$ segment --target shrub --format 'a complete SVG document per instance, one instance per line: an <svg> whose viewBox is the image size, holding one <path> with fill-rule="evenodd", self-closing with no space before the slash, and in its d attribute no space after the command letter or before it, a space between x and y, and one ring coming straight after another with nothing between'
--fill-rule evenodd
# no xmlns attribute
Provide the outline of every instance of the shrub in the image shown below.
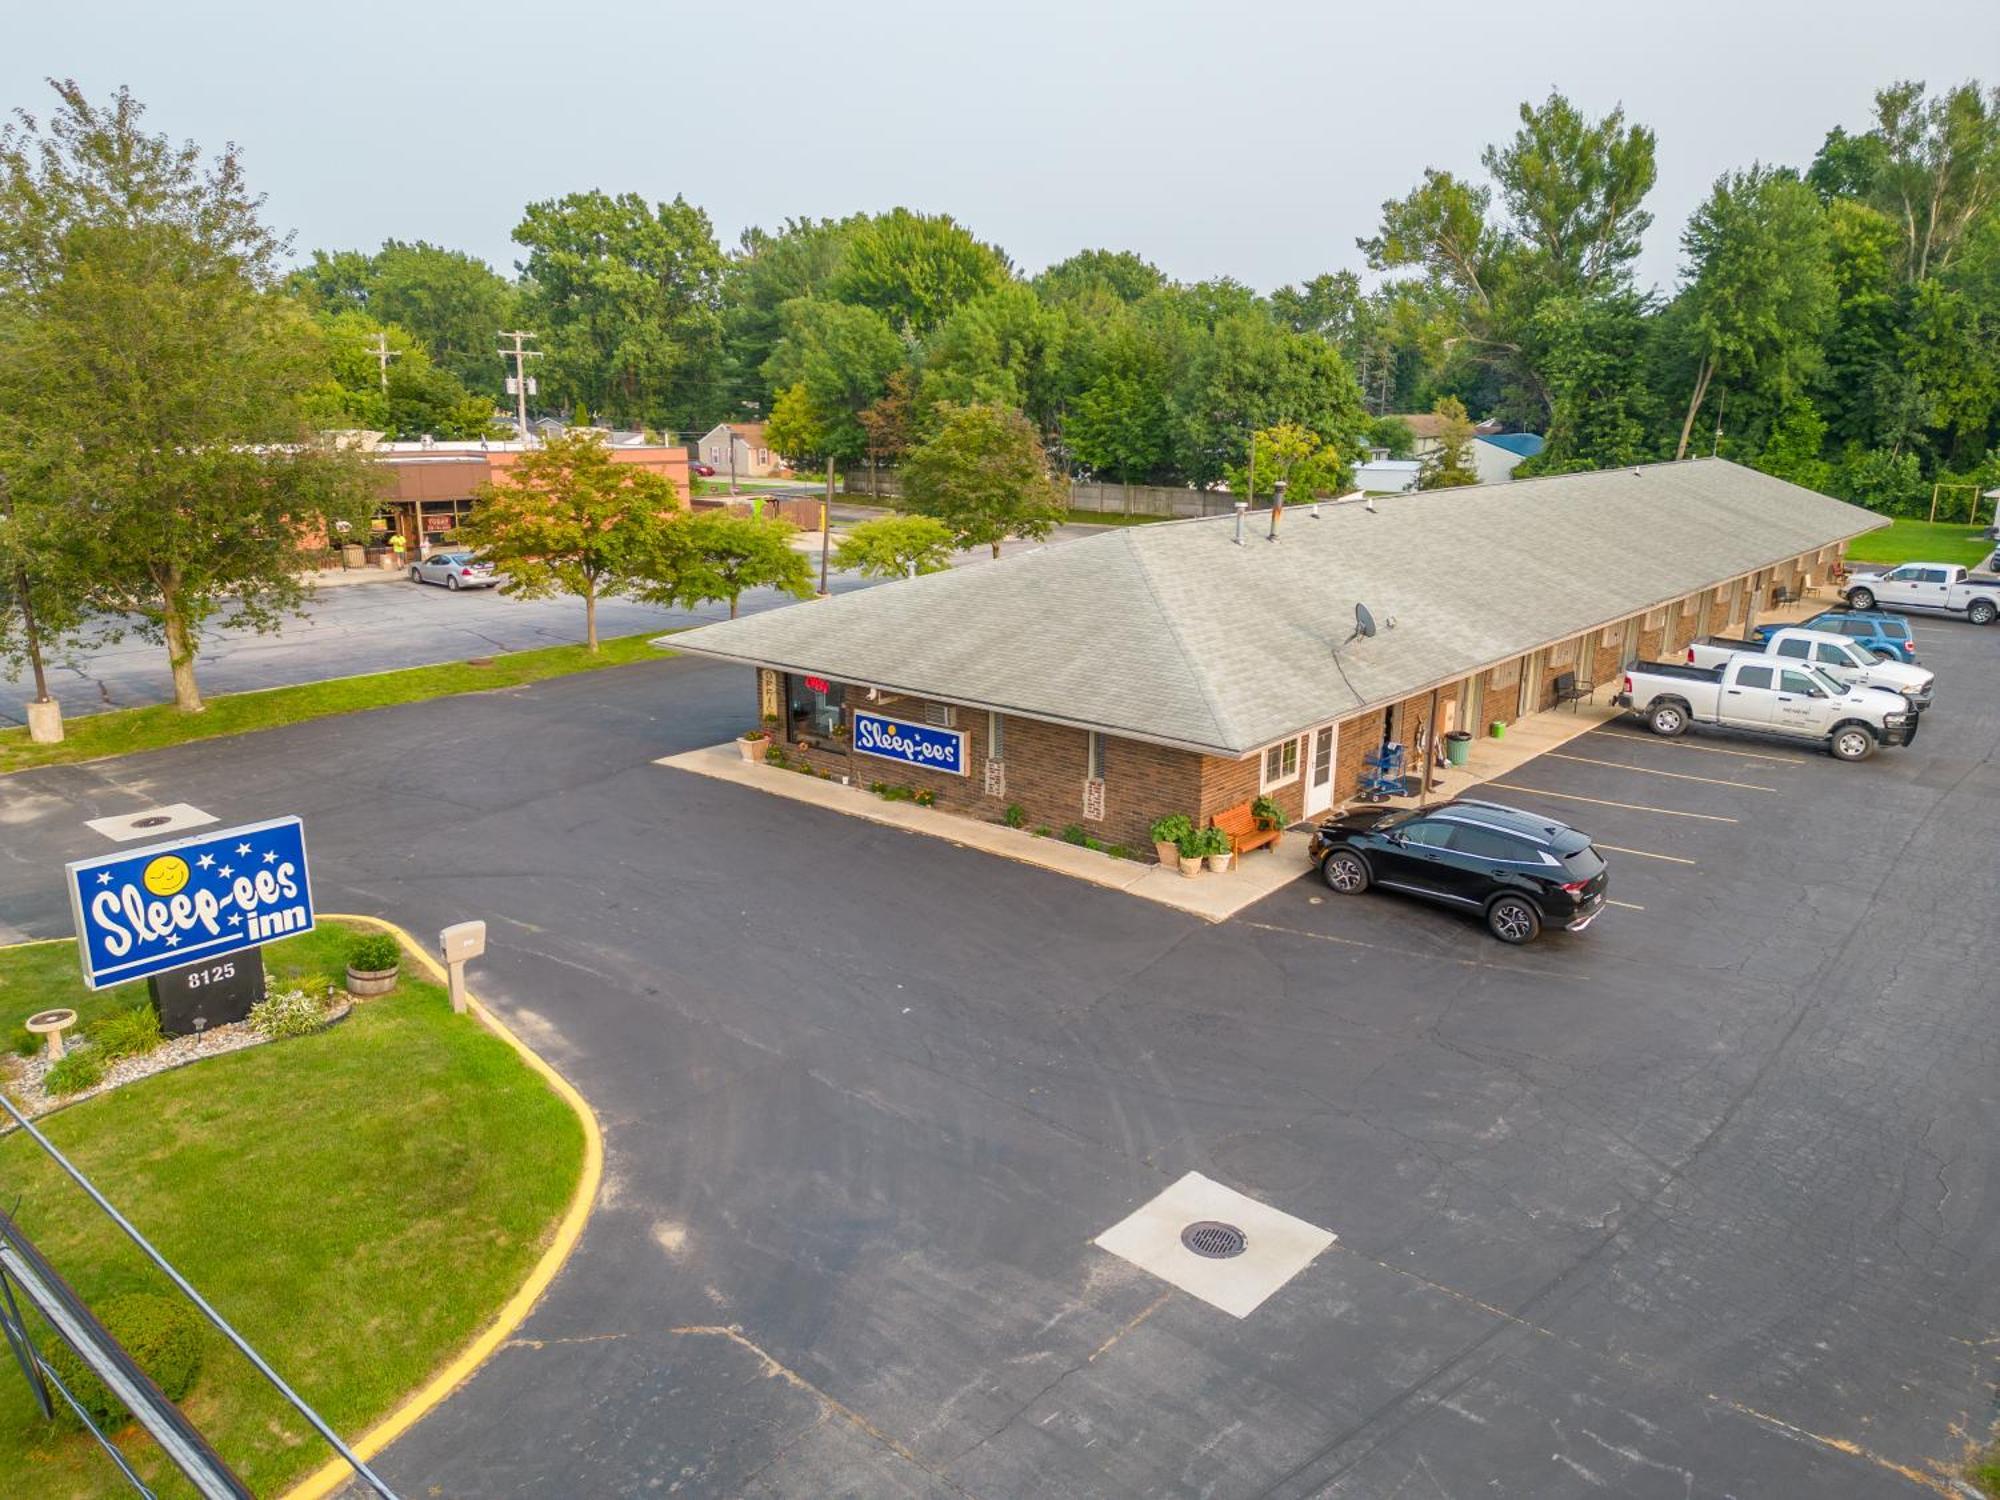
<svg viewBox="0 0 2000 1500"><path fill-rule="evenodd" d="M764 758L768 764L780 766L784 765L786 761L786 756L782 747L774 742L767 747L764 754Z"/></svg>
<svg viewBox="0 0 2000 1500"><path fill-rule="evenodd" d="M1267 796L1260 796L1252 803L1252 814L1259 827L1265 829L1282 828L1286 820L1283 810L1273 799Z"/></svg>
<svg viewBox="0 0 2000 1500"><path fill-rule="evenodd" d="M1230 838L1220 827L1211 826L1199 831L1202 847L1201 852L1205 855L1219 855L1228 854L1231 850Z"/></svg>
<svg viewBox="0 0 2000 1500"><path fill-rule="evenodd" d="M318 997L303 990L289 990L271 994L251 1007L248 1019L250 1025L258 1034L273 1039L306 1035L318 1030L325 1024L325 1008Z"/></svg>
<svg viewBox="0 0 2000 1500"><path fill-rule="evenodd" d="M1033 832L1033 836L1037 838L1046 838L1051 836L1051 829L1045 825L1036 827Z"/></svg>
<svg viewBox="0 0 2000 1500"><path fill-rule="evenodd" d="M108 1299L99 1311L100 1322L171 1401L181 1401L191 1389L201 1364L204 1337L201 1316L184 1301L155 1294L131 1293ZM56 1340L44 1355L63 1385L102 1429L121 1427L131 1418L123 1405L68 1346ZM67 1404L58 1400L58 1409L73 1424L77 1420Z"/></svg>
<svg viewBox="0 0 2000 1500"><path fill-rule="evenodd" d="M1090 837L1086 830L1079 824L1073 823L1065 826L1061 832L1060 837L1064 842L1079 846L1087 846L1090 841Z"/></svg>
<svg viewBox="0 0 2000 1500"><path fill-rule="evenodd" d="M398 968L400 959L400 946L395 937L385 933L372 933L357 937L350 945L348 953L348 967L357 972L376 972Z"/></svg>
<svg viewBox="0 0 2000 1500"><path fill-rule="evenodd" d="M1188 833L1175 840L1177 851L1183 859L1200 859L1206 852L1206 840L1203 831L1190 828Z"/></svg>
<svg viewBox="0 0 2000 1500"><path fill-rule="evenodd" d="M1027 820L1027 814L1025 809L1020 803L1012 803L1006 809L1002 817L1004 825L1013 829L1019 829L1025 827Z"/></svg>
<svg viewBox="0 0 2000 1500"><path fill-rule="evenodd" d="M143 1004L94 1022L87 1030L95 1052L107 1066L125 1058L143 1055L158 1047L163 1041L158 1016L150 1004Z"/></svg>
<svg viewBox="0 0 2000 1500"><path fill-rule="evenodd" d="M918 806L929 807L934 806L937 799L936 791L929 789L915 791L914 800Z"/></svg>
<svg viewBox="0 0 2000 1500"><path fill-rule="evenodd" d="M1130 860L1135 858L1134 852L1124 845L1111 845L1102 850L1113 859Z"/></svg>
<svg viewBox="0 0 2000 1500"><path fill-rule="evenodd" d="M1186 815L1177 813L1164 816L1154 822L1148 832L1154 843L1176 843L1193 830L1192 822Z"/></svg>
<svg viewBox="0 0 2000 1500"><path fill-rule="evenodd" d="M80 1092L95 1086L103 1080L105 1063L95 1051L69 1053L49 1069L43 1080L44 1091L53 1096L64 1096Z"/></svg>

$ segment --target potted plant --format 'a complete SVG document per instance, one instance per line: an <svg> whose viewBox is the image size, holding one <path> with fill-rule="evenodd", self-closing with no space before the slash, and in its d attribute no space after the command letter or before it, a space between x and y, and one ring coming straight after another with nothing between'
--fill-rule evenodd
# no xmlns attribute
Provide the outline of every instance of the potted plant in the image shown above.
<svg viewBox="0 0 2000 1500"><path fill-rule="evenodd" d="M1259 828L1263 830L1283 829L1287 820L1282 807L1270 796L1259 796L1252 804L1252 815Z"/></svg>
<svg viewBox="0 0 2000 1500"><path fill-rule="evenodd" d="M1228 871L1234 856L1229 836L1223 829L1212 825L1202 831L1204 846L1208 867L1212 872L1223 873Z"/></svg>
<svg viewBox="0 0 2000 1500"><path fill-rule="evenodd" d="M750 763L755 763L763 757L765 747L770 738L769 732L761 728L752 728L739 735L736 742L743 760Z"/></svg>
<svg viewBox="0 0 2000 1500"><path fill-rule="evenodd" d="M1152 824L1149 831L1160 864L1171 868L1177 865L1179 860L1178 841L1193 831L1191 820L1186 815L1178 813L1161 817Z"/></svg>
<svg viewBox="0 0 2000 1500"><path fill-rule="evenodd" d="M1176 841L1176 852L1179 871L1184 877L1193 878L1199 875L1203 870L1206 851L1206 840L1202 831L1191 828Z"/></svg>
<svg viewBox="0 0 2000 1500"><path fill-rule="evenodd" d="M358 935L349 948L346 978L347 991L358 998L385 994L395 986L399 972L400 948L395 936L384 933Z"/></svg>

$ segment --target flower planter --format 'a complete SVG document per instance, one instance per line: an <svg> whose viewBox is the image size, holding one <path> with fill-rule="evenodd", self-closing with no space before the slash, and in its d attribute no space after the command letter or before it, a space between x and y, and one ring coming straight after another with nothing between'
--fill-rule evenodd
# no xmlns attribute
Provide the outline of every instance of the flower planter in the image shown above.
<svg viewBox="0 0 2000 1500"><path fill-rule="evenodd" d="M1155 841L1156 859L1160 865L1172 868L1177 865L1180 857L1176 844L1171 841Z"/></svg>
<svg viewBox="0 0 2000 1500"><path fill-rule="evenodd" d="M1200 856L1190 856L1177 854L1180 873L1185 877L1192 879L1201 874L1204 867L1204 858Z"/></svg>
<svg viewBox="0 0 2000 1500"><path fill-rule="evenodd" d="M1222 853L1210 853L1205 857L1209 871L1216 873L1227 873L1230 868L1234 855L1232 851Z"/></svg>
<svg viewBox="0 0 2000 1500"><path fill-rule="evenodd" d="M399 966L383 970L365 971L357 970L349 966L345 972L346 987L350 995L362 998L373 997L388 993L396 984L399 973Z"/></svg>
<svg viewBox="0 0 2000 1500"><path fill-rule="evenodd" d="M766 746L770 743L768 737L762 735L755 737L739 737L736 742L743 760L749 763L758 763L764 758Z"/></svg>

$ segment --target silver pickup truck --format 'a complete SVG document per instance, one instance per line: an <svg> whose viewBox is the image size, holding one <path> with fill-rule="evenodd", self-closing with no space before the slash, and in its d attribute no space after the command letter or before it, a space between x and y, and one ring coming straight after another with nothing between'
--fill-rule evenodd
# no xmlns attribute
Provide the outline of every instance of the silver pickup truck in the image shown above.
<svg viewBox="0 0 2000 1500"><path fill-rule="evenodd" d="M1643 716L1654 733L1673 738L1695 723L1821 743L1838 759L1864 761L1881 745L1906 745L1914 735L1918 716L1902 694L1875 687L1848 688L1807 665L1748 655L1734 655L1717 667L1705 668L1678 663L1642 662L1627 666L1615 704Z"/></svg>
<svg viewBox="0 0 2000 1500"><path fill-rule="evenodd" d="M1770 631L1762 640L1709 636L1689 644L1686 664L1701 667L1717 667L1736 654L1766 655L1790 662L1809 662L1823 674L1849 687L1881 687L1900 693L1920 712L1933 703L1935 674L1928 670L1888 659L1840 635L1828 632L1790 627Z"/></svg>

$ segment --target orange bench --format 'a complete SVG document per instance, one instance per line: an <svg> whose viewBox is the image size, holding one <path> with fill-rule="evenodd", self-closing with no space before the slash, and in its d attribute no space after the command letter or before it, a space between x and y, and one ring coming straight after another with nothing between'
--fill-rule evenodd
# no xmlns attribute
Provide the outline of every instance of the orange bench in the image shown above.
<svg viewBox="0 0 2000 1500"><path fill-rule="evenodd" d="M1263 828L1258 825L1252 810L1253 803L1245 802L1216 814L1210 819L1211 826L1221 829L1229 837L1233 854L1240 857L1250 851L1267 845L1276 848L1284 831L1280 828Z"/></svg>

